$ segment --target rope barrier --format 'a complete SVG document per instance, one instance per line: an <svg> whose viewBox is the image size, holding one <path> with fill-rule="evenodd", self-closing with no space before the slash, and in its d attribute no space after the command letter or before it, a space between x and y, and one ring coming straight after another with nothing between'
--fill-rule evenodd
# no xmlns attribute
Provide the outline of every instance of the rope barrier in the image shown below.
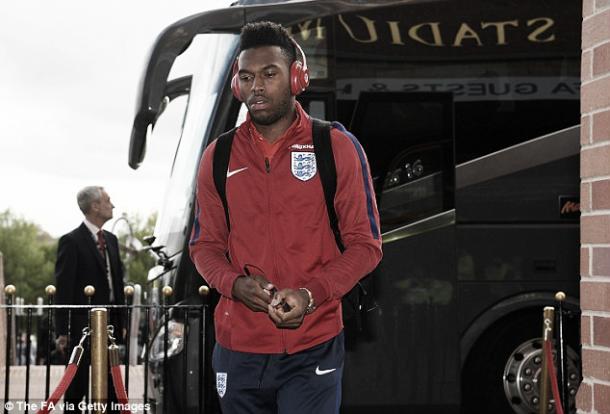
<svg viewBox="0 0 610 414"><path fill-rule="evenodd" d="M562 403L560 397L559 390L555 368L553 361L552 354L551 341L544 341L544 350L547 355L548 365L548 371L551 383L552 392L555 403L556 414L564 414Z"/></svg>
<svg viewBox="0 0 610 414"><path fill-rule="evenodd" d="M115 392L117 396L118 401L121 406L121 410L122 414L131 414L131 412L128 407L129 407L128 399L122 379L121 375L120 366L115 366L111 368L111 373L113 381Z"/></svg>
<svg viewBox="0 0 610 414"><path fill-rule="evenodd" d="M83 344L87 336L91 333L89 328L83 328L83 334L78 345L74 347L68 364L58 385L51 395L36 414L47 414L54 409L57 403L65 393L67 389L71 384L78 369L84 350ZM115 342L115 338L112 335L112 330L109 328L108 337L111 344L108 348L111 376L115 392L117 396L118 402L121 406L121 410L122 414L132 414L129 408L128 398L121 374L120 363L119 349Z"/></svg>
<svg viewBox="0 0 610 414"><path fill-rule="evenodd" d="M77 371L84 351L83 344L86 338L90 333L89 328L83 328L83 335L80 340L78 345L74 347L66 369L58 385L46 402L36 414L48 414L53 409L55 405L64 394L72 382Z"/></svg>
<svg viewBox="0 0 610 414"><path fill-rule="evenodd" d="M109 351L109 360L111 368L111 375L116 396L121 407L122 414L132 414L128 407L128 397L122 379L120 368L120 362L119 349L115 342L115 340L110 333L108 339L112 342L108 349ZM125 370L129 369L127 366Z"/></svg>
<svg viewBox="0 0 610 414"><path fill-rule="evenodd" d="M62 378L58 386L45 403L45 404L36 414L48 414L54 406L64 394L71 383L76 373L78 368L78 364L69 364L66 369Z"/></svg>

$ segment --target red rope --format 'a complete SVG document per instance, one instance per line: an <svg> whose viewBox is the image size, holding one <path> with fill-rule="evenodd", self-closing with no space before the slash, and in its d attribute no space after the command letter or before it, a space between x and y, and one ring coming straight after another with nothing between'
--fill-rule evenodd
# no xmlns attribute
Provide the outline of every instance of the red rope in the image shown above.
<svg viewBox="0 0 610 414"><path fill-rule="evenodd" d="M78 367L77 363L70 363L67 367L57 387L52 394L47 400L44 406L36 414L47 414L50 412L50 408L54 406L64 394L71 383L77 371Z"/></svg>
<svg viewBox="0 0 610 414"><path fill-rule="evenodd" d="M544 348L546 355L547 359L548 371L550 378L552 389L553 397L555 402L556 414L564 414L561 401L560 399L559 390L555 368L553 361L551 343L550 341L544 341Z"/></svg>
<svg viewBox="0 0 610 414"><path fill-rule="evenodd" d="M122 406L122 410L121 410L123 414L132 414L128 407L128 397L123 383L120 369L120 365L116 365L111 367L111 372L112 378L115 391L118 401Z"/></svg>

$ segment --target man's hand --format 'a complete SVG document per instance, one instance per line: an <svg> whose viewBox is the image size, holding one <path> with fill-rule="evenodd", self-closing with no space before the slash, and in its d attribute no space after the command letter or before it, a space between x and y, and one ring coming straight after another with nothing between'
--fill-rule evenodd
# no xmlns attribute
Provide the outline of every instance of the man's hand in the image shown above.
<svg viewBox="0 0 610 414"><path fill-rule="evenodd" d="M68 343L68 336L66 335L59 335L56 339L55 343L56 345L56 349L63 354L65 353Z"/></svg>
<svg viewBox="0 0 610 414"><path fill-rule="evenodd" d="M268 308L268 312L270 317L278 328L283 328L296 329L302 324L309 301L309 296L306 291L302 290L285 289L276 293Z"/></svg>
<svg viewBox="0 0 610 414"><path fill-rule="evenodd" d="M274 285L260 275L253 275L249 276L239 276L235 281L232 290L232 296L246 305L250 309L255 312L267 312L269 303L271 303L272 295L271 291L275 289Z"/></svg>

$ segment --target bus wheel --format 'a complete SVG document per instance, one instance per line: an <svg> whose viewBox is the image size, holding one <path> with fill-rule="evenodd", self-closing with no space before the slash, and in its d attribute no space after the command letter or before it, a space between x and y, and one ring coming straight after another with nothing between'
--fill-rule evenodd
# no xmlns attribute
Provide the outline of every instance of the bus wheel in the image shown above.
<svg viewBox="0 0 610 414"><path fill-rule="evenodd" d="M540 399L539 386L541 382L542 356L542 338L535 338L525 342L515 349L511 354L506 364L503 377L504 391L507 399L511 404L515 412L520 414L539 413L539 403ZM567 348L568 370L569 407L574 407L574 401L580 377L579 362L579 356L569 345ZM549 413L555 412L554 400L549 407ZM556 361L556 353L553 349L553 360Z"/></svg>
<svg viewBox="0 0 610 414"><path fill-rule="evenodd" d="M534 310L512 314L500 320L481 336L470 352L462 370L462 414L492 413L497 414L529 414L539 412L539 403L538 386L540 378L542 347L540 336L542 332L542 311ZM569 387L572 394L570 398L569 409L564 409L566 413L575 412L574 398L580 379L580 357L576 352L578 341L579 324L569 321L564 328L565 336L568 346L568 369ZM553 407L550 413L556 412Z"/></svg>

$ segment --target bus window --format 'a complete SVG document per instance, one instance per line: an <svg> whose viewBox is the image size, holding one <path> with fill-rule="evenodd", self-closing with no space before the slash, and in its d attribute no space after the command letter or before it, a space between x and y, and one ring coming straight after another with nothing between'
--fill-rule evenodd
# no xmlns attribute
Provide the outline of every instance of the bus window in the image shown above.
<svg viewBox="0 0 610 414"><path fill-rule="evenodd" d="M527 7L515 7L514 2L472 0L413 4L408 7L392 6L338 15L333 21L334 65L330 65L328 72L335 75L336 82L338 119L342 122L353 119L353 109L361 93L408 92L446 92L453 94L455 121L455 157L458 164L552 132L579 124L580 50L580 24L572 16L580 14L580 2L563 1L551 3L527 1ZM506 31L495 29L499 21L504 22Z"/></svg>
<svg viewBox="0 0 610 414"><path fill-rule="evenodd" d="M307 92L297 97L297 99L305 111L311 116L319 119L331 121L336 119L333 112L335 95L334 93L322 92L313 92L307 91Z"/></svg>
<svg viewBox="0 0 610 414"><path fill-rule="evenodd" d="M327 120L326 111L326 103L321 100L312 100L308 102L308 107L304 108L309 115L315 118Z"/></svg>
<svg viewBox="0 0 610 414"><path fill-rule="evenodd" d="M225 72L221 69L229 66L232 58L231 54L237 44L238 36L230 34L207 34L196 37L191 46L197 50L202 50L207 53L197 54L201 61L196 67L200 69L193 78L179 141L175 154L172 170L163 199L163 204L156 224L155 233L158 243L166 246L167 254L172 255L181 251L183 247L183 235L187 234L186 229L190 224L190 217L193 206L194 183L202 147L202 138L209 125L210 119L209 115L213 110L217 96L221 88Z"/></svg>
<svg viewBox="0 0 610 414"><path fill-rule="evenodd" d="M360 141L367 153L377 197L382 229L385 232L453 208L453 170L452 101L450 93L406 93L394 92L376 93L362 92L357 102L350 128Z"/></svg>

